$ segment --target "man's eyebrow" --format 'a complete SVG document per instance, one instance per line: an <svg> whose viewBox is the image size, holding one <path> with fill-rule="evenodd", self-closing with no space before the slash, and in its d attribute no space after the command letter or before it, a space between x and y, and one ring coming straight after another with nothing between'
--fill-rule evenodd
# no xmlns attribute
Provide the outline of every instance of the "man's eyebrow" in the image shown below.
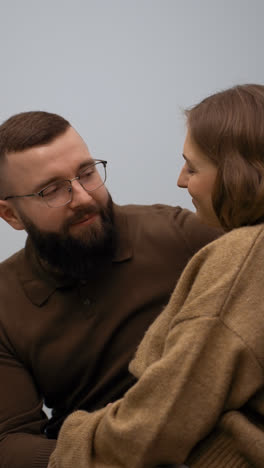
<svg viewBox="0 0 264 468"><path fill-rule="evenodd" d="M92 158L88 160L87 160L80 164L79 168L77 172L79 172L82 168L87 167L94 164L96 161Z"/></svg>
<svg viewBox="0 0 264 468"><path fill-rule="evenodd" d="M67 180L65 177L61 176L62 177L56 176L54 176L44 181L39 183L35 188L34 193L36 193L42 190L53 183L63 180ZM84 168L89 166L90 165L94 164L94 159L88 159L80 164L78 169L76 173L76 175Z"/></svg>

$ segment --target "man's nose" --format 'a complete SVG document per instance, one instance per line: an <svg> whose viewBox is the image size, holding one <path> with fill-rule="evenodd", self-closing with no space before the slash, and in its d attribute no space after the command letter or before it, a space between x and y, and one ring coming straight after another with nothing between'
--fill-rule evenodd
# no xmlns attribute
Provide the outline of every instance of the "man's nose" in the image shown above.
<svg viewBox="0 0 264 468"><path fill-rule="evenodd" d="M74 180L71 185L72 193L72 200L70 204L71 207L74 208L79 206L85 204L93 199L90 192L87 192L83 187L78 180Z"/></svg>

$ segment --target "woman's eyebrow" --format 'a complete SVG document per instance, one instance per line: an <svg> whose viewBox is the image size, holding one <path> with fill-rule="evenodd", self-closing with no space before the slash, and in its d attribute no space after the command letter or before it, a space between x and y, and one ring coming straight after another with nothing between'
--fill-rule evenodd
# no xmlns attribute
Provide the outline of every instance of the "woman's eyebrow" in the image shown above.
<svg viewBox="0 0 264 468"><path fill-rule="evenodd" d="M182 154L183 158L189 163L191 163L191 162L188 158L183 152Z"/></svg>
<svg viewBox="0 0 264 468"><path fill-rule="evenodd" d="M194 166L193 162L189 160L189 159L183 152L182 155L185 160L190 166Z"/></svg>

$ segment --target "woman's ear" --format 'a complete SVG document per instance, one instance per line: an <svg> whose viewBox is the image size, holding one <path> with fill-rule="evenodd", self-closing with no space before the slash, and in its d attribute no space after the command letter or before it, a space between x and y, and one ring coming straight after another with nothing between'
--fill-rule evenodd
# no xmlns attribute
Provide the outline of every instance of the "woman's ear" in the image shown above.
<svg viewBox="0 0 264 468"><path fill-rule="evenodd" d="M13 206L11 202L3 200L0 200L0 217L4 220L12 227L17 230L25 230L24 225L17 211Z"/></svg>

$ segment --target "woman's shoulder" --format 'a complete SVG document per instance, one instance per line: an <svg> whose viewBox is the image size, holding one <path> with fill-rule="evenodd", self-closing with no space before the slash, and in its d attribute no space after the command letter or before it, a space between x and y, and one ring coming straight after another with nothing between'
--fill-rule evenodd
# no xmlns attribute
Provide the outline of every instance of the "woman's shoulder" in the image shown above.
<svg viewBox="0 0 264 468"><path fill-rule="evenodd" d="M212 299L220 294L224 297L239 274L243 271L253 270L261 271L264 269L259 266L264 264L264 224L252 226L235 229L204 247L191 259L183 273L172 297L181 297L181 305L185 302L188 296L188 301L206 292L212 291Z"/></svg>
<svg viewBox="0 0 264 468"><path fill-rule="evenodd" d="M251 250L254 245L264 242L264 224L260 224L252 226L247 226L234 229L230 232L226 233L206 246L197 253L195 257L215 257L219 256L219 259L224 259L232 261L235 258L247 253L247 251Z"/></svg>

